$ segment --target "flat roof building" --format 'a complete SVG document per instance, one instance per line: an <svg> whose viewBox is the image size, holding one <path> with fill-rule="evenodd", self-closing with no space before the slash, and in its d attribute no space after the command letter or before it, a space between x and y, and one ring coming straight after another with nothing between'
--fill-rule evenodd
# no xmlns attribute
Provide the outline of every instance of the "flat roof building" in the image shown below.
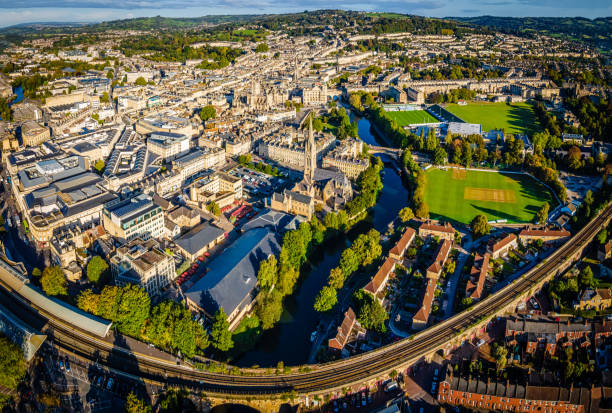
<svg viewBox="0 0 612 413"><path fill-rule="evenodd" d="M158 295L163 287L167 286L176 276L174 260L172 257L161 250L158 242L152 239L145 241L139 238L137 238L117 249L116 253L110 259L111 269L114 279L118 285L125 285L129 283L141 286L150 296Z"/></svg>
<svg viewBox="0 0 612 413"><path fill-rule="evenodd" d="M158 238L162 236L164 231L164 219L161 207L154 203L151 197L145 194L141 194L123 200L117 199L104 205L103 216L103 220L104 226L108 233L124 242L130 241L136 238L141 238L145 240L152 238Z"/></svg>

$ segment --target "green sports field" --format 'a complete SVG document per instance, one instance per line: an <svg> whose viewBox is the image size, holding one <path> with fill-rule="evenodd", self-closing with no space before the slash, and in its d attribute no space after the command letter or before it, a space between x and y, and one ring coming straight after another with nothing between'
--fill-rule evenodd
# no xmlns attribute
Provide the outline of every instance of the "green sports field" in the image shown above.
<svg viewBox="0 0 612 413"><path fill-rule="evenodd" d="M494 129L504 129L506 133L517 134L521 134L525 133L531 136L535 133L541 130L541 128L532 107L529 103L521 102L509 104L505 103L492 103L468 103L464 106L456 104L450 104L444 105L446 109L468 123L478 123L482 125L482 131L488 131Z"/></svg>
<svg viewBox="0 0 612 413"><path fill-rule="evenodd" d="M485 214L490 221L504 219L509 223L524 223L533 221L534 216L537 211L545 202L549 202L552 210L557 204L548 189L526 174L510 174L494 172L474 171L450 168L447 171L431 167L427 172L425 199L429 207L432 218L469 224L476 215Z"/></svg>
<svg viewBox="0 0 612 413"><path fill-rule="evenodd" d="M387 114L390 118L396 121L400 127L406 126L412 124L430 123L434 123L439 122L437 119L427 112L423 110L416 110L412 111L388 111Z"/></svg>

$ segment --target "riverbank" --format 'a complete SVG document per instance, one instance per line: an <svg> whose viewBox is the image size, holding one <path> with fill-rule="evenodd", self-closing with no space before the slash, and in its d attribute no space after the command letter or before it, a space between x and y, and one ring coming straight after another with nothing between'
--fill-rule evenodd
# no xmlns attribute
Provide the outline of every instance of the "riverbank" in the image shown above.
<svg viewBox="0 0 612 413"><path fill-rule="evenodd" d="M387 162L380 173L384 184L375 206L371 208L366 218L358 223L346 234L313 254L308 263L310 269L300 277L294 294L286 298L285 309L279 323L273 328L263 333L254 348L234 360L235 365L245 367L256 365L263 367L275 367L280 360L286 365L301 365L307 363L311 350L311 333L318 329L322 316L313 309L315 297L327 281L330 270L338 265L341 253L359 234L373 228L383 234L387 231L388 225L398 216L399 210L408 204L409 193L396 169ZM365 118L358 118L358 132L361 139L366 143L375 145L379 144L372 132L369 120ZM361 288L360 279L354 279L354 289ZM328 323L320 328L332 330ZM338 308L340 315L344 308ZM348 298L343 304L348 305Z"/></svg>

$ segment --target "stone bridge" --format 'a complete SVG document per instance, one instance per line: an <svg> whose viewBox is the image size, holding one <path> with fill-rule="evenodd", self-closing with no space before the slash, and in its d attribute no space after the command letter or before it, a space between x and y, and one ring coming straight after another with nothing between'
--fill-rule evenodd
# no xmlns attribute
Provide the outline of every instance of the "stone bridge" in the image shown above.
<svg viewBox="0 0 612 413"><path fill-rule="evenodd" d="M402 150L398 148L394 148L372 145L368 145L368 152L371 154L385 154L393 158L398 159L400 157Z"/></svg>

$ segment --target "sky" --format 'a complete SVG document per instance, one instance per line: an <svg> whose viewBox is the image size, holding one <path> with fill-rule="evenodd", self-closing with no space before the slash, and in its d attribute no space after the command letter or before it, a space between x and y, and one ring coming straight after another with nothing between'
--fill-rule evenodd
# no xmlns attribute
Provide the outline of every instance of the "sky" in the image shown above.
<svg viewBox="0 0 612 413"><path fill-rule="evenodd" d="M128 18L160 15L167 17L193 17L214 14L242 14L281 13L330 8L366 11L387 11L435 17L492 15L497 16L579 16L591 18L612 16L612 0L437 0L336 0L332 3L327 0L79 0L0 0L0 27L29 22L95 22Z"/></svg>

